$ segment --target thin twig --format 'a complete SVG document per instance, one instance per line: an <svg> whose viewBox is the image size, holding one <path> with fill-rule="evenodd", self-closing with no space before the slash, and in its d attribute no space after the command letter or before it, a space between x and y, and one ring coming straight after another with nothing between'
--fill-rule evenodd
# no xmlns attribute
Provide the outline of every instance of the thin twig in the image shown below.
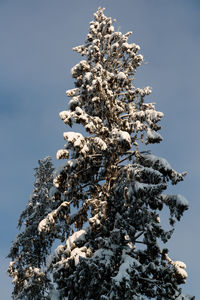
<svg viewBox="0 0 200 300"><path fill-rule="evenodd" d="M135 151L132 152L132 153L118 162L118 164L119 164L124 161L126 160L135 154Z"/></svg>
<svg viewBox="0 0 200 300"><path fill-rule="evenodd" d="M152 279L140 277L138 277L139 279L147 281L151 283L162 283L160 281Z"/></svg>
<svg viewBox="0 0 200 300"><path fill-rule="evenodd" d="M136 241L136 239L140 237L144 232L143 231L139 233L134 237L134 241Z"/></svg>
<svg viewBox="0 0 200 300"><path fill-rule="evenodd" d="M126 115L122 115L121 118L125 118L126 117L131 116L131 114L124 114Z"/></svg>

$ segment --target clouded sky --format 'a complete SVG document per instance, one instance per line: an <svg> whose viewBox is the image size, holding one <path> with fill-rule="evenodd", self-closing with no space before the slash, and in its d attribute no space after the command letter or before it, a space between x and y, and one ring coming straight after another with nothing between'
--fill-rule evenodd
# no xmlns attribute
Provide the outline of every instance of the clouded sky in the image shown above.
<svg viewBox="0 0 200 300"><path fill-rule="evenodd" d="M155 154L166 158L177 171L187 171L188 174L184 182L173 188L173 192L182 194L190 201L190 209L176 228L175 234L169 245L171 257L176 260L182 260L186 262L188 268L189 278L184 288L187 293L200 295L199 276L200 223L199 218L200 205L199 196L199 161L200 145L199 137L200 117L200 57L200 2L196 0L111 0L107 1L87 0L75 0L71 1L63 0L37 0L33 1L21 0L16 1L8 0L0 0L0 137L1 145L0 149L1 171L0 175L1 191L1 216L0 221L1 245L0 252L1 258L0 271L1 299L7 300L11 299L11 281L5 274L9 261L4 259L8 253L10 245L17 232L16 228L18 217L25 206L32 191L33 183L33 168L37 166L37 160L49 155L53 157L53 161L58 165L55 159L55 154L64 144L62 133L68 129L64 126L58 116L59 112L67 108L67 98L64 91L73 87L73 81L70 74L70 68L82 58L77 54L71 51L73 47L83 43L88 32L89 23L93 18L93 14L100 5L106 8L105 15L118 19L114 26L124 33L131 30L135 33L130 38L130 42L134 42L140 45L141 51L145 59L145 64L137 71L135 86L143 88L147 85L152 86L153 92L148 101L157 103L156 109L164 112L165 116L162 122L162 135L165 139L159 146L147 146Z"/></svg>

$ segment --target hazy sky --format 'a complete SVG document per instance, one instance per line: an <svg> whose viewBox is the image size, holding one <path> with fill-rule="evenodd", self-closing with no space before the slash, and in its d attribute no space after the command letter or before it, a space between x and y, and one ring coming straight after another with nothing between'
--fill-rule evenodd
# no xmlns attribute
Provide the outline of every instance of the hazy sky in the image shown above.
<svg viewBox="0 0 200 300"><path fill-rule="evenodd" d="M64 91L73 87L73 81L70 74L71 67L82 59L78 54L72 52L72 48L84 42L88 31L89 23L93 18L93 14L100 5L106 8L105 14L117 19L115 27L124 33L131 30L135 33L129 39L141 46L141 52L145 59L145 63L137 72L135 86L143 88L147 85L152 86L153 92L147 101L152 101L157 103L156 109L164 112L165 116L162 122L162 133L164 140L159 146L147 146L155 154L166 158L177 171L187 171L188 174L184 182L173 188L173 192L182 194L190 201L190 210L186 212L184 218L176 227L175 233L169 245L171 257L176 260L183 260L187 265L189 277L184 289L188 293L200 296L199 277L200 226L199 215L200 210L199 191L200 147L199 132L200 120L199 116L200 108L200 0L109 0L105 1L89 0L75 0L71 1L63 0L16 0L0 0L0 115L1 203L0 231L1 230L0 296L2 300L11 300L11 281L5 274L9 261L5 259L12 241L17 233L16 227L18 218L25 206L32 191L33 183L33 168L37 166L37 160L49 155L53 157L55 163L55 153L64 145L62 133L68 130L59 119L58 113L67 108L67 98Z"/></svg>

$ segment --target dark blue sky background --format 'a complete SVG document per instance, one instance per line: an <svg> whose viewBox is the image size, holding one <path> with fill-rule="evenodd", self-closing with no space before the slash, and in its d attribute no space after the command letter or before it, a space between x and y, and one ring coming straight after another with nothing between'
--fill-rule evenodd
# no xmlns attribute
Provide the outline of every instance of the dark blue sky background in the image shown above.
<svg viewBox="0 0 200 300"><path fill-rule="evenodd" d="M75 0L71 1L63 0L36 0L32 1L22 0L14 1L0 0L0 137L1 145L0 150L1 170L0 174L1 192L1 209L0 226L1 242L0 287L1 299L6 300L11 299L11 281L5 273L9 262L5 257L9 251L10 243L17 233L16 226L19 215L24 208L32 191L33 183L33 168L37 166L37 160L49 155L53 157L53 160L58 166L60 162L55 162L56 151L64 145L62 133L68 130L62 123L58 116L59 112L66 109L68 100L64 91L73 87L73 81L70 74L71 67L81 59L78 54L72 52L72 47L83 43L88 32L89 23L93 18L93 14L99 6L106 7L105 15L118 19L115 27L124 33L131 30L135 33L130 37L130 41L139 44L146 63L137 72L135 85L142 88L148 85L152 86L153 92L148 101L157 102L157 110L164 112L165 116L162 122L162 133L164 140L159 146L147 146L154 154L165 157L176 170L189 172L185 180L177 186L172 188L173 192L183 194L190 201L190 209L176 228L173 238L169 244L171 257L176 260L183 260L187 264L189 276L187 283L184 288L186 292L200 296L199 277L200 222L199 217L200 206L199 195L200 143L199 136L200 114L200 2L196 0L109 0L105 1L89 0Z"/></svg>

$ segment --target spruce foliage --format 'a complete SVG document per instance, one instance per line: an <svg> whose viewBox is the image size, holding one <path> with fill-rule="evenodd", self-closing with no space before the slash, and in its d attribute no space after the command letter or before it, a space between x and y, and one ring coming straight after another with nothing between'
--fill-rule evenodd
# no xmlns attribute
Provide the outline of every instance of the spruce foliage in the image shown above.
<svg viewBox="0 0 200 300"><path fill-rule="evenodd" d="M49 192L53 185L53 167L50 157L38 161L38 166L35 170L35 176L34 189L29 201L24 211L22 212L18 222L18 229L24 228L17 236L13 242L8 256L12 258L8 271L9 275L13 278L14 287L13 296L14 299L44 299L47 294L50 287L50 280L47 275L46 268L46 260L52 245L53 239L45 239L40 235L38 233L38 223L54 208L54 204L49 196Z"/></svg>
<svg viewBox="0 0 200 300"><path fill-rule="evenodd" d="M65 147L57 152L57 159L63 159L66 163L54 173L54 179L52 184L52 168L50 173L51 180L42 181L40 189L48 181L47 194L33 197L29 205L20 218L19 225L26 219L26 229L13 245L10 256L14 259L9 270L10 274L14 278L15 288L14 293L15 299L20 299L22 289L29 299L50 299L49 295L45 293L45 288L51 288L47 274L52 274L53 284L59 294L58 299L79 300L101 300L184 299L192 299L192 297L182 295L180 285L187 281L186 265L180 261L174 261L169 257L167 248L160 247L170 239L176 222L188 208L188 201L182 195L170 195L165 192L169 183L174 185L183 180L186 173L179 173L173 169L167 161L146 151L143 145L162 142L162 136L158 132L161 128L159 122L163 116L162 112L156 111L155 104L146 102L146 96L151 94L151 87L141 89L133 85L135 72L143 61L143 56L139 53L140 47L134 43L127 43L131 32L124 34L114 30L113 20L104 15L104 9L99 8L90 24L89 32L84 44L73 49L85 58L72 68L71 73L75 81L75 87L65 93L70 97L69 109L60 113L60 117L66 125L81 124L85 130L85 134L71 131L64 132ZM26 273L19 276L22 259L24 265L31 265L28 270L45 266L44 277L38 270L37 275L31 275L30 287L25 289ZM31 253L38 255L36 261L20 249L25 247L24 241L27 236L30 240L33 234L33 242ZM169 208L169 218L170 230L165 230L162 225L160 214L164 207ZM35 289L35 277L39 278L36 289L41 286L40 297L30 298L28 292ZM53 241L59 239L61 243L46 261ZM36 209L38 201L42 211Z"/></svg>

